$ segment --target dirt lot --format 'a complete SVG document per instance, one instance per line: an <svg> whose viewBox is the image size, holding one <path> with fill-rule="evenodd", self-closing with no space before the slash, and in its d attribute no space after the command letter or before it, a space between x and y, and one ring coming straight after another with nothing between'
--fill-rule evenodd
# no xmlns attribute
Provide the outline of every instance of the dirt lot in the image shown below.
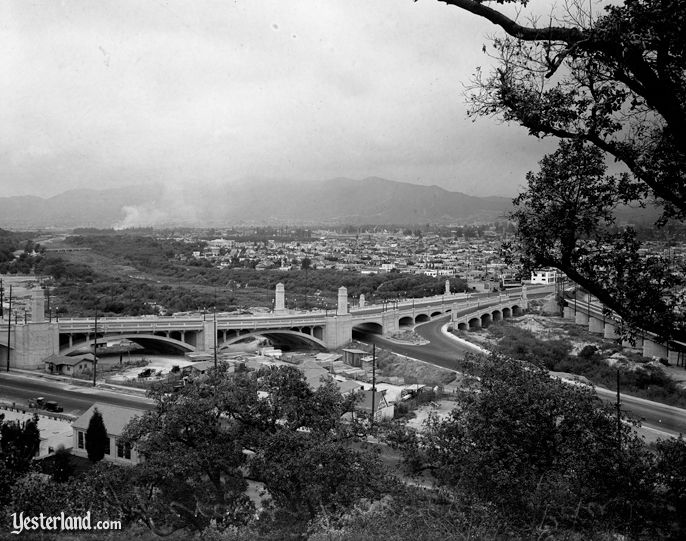
<svg viewBox="0 0 686 541"><path fill-rule="evenodd" d="M402 378L406 384L417 383L422 383L428 385L444 385L454 380L456 376L456 372L442 368L420 361L415 360L402 356L383 351L377 356L378 362L377 375Z"/></svg>

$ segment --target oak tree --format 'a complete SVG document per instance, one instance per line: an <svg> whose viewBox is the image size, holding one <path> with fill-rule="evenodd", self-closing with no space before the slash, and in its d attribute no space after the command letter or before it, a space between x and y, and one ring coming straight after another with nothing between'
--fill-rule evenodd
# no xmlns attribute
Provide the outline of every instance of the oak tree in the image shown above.
<svg viewBox="0 0 686 541"><path fill-rule="evenodd" d="M626 173L620 177L590 176L589 196L598 200L609 193L611 197L591 218L600 223L607 219L606 213L620 204L658 204L662 210L658 226L673 220L683 222L686 212L686 38L683 31L686 15L680 2L659 0L627 0L598 9L591 3L575 1L561 5L552 16L524 23L508 14L503 4L527 6L528 0L440 0L489 21L505 32L492 40L495 68L489 72L477 69L469 97L472 115L493 115L524 126L536 137L550 136L589 145L618 162ZM647 291L658 300L662 294L678 296L685 286L672 262L654 258L640 261L636 254L641 247L632 231L628 229L601 240L606 253L597 253L587 246L590 253L585 260L570 260L564 269L561 258L552 258L551 264L567 272L622 316L666 337L683 337L683 322L659 326L659 319L670 311L663 306L651 306L644 321L637 321L635 308L626 302L639 287L639 281L626 285L631 273L610 262L609 275L598 281L610 251L630 256L629 266L646 265L646 275L656 276ZM528 203L535 192L531 186L519 203ZM683 304L684 298L665 299L666 306ZM530 238L521 233L526 243L540 241L540 235ZM586 272L593 258L597 264L590 274ZM556 157L571 147L560 147ZM544 257L537 261L540 265L551 259ZM682 309L675 317L683 320Z"/></svg>

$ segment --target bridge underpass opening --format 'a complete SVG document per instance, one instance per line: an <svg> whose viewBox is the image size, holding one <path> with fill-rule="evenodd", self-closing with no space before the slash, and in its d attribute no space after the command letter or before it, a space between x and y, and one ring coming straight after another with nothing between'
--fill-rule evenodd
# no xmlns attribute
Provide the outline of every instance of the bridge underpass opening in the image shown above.
<svg viewBox="0 0 686 541"><path fill-rule="evenodd" d="M219 343L219 351L247 351L252 352L257 351L260 347L271 346L286 352L309 351L326 351L327 348L314 337L293 331L257 331L247 334L241 333L241 338L237 340L231 340L225 343Z"/></svg>
<svg viewBox="0 0 686 541"><path fill-rule="evenodd" d="M508 308L503 308L502 313L503 319L512 317L511 316L511 310Z"/></svg>
<svg viewBox="0 0 686 541"><path fill-rule="evenodd" d="M491 323L492 319L491 318L491 314L483 314L480 319L481 319L481 327L484 328L488 327Z"/></svg>
<svg viewBox="0 0 686 541"><path fill-rule="evenodd" d="M442 315L442 312L438 311L436 311L432 313L431 314L432 319L434 317L436 317Z"/></svg>
<svg viewBox="0 0 686 541"><path fill-rule="evenodd" d="M383 326L380 324L372 322L366 322L353 326L352 331L352 339L363 340L369 335L383 335Z"/></svg>
<svg viewBox="0 0 686 541"><path fill-rule="evenodd" d="M186 353L194 350L194 346L171 339L164 336L156 335L139 335L123 334L121 335L108 335L98 336L97 340L98 346L98 356L113 355L119 356L121 350L112 351L111 348L106 348L106 343L115 341L116 342L126 341L134 343L139 348L131 349L130 353L141 354L182 356ZM60 339L60 354L70 356L93 352L93 347L95 342L92 336L89 340L80 342L73 342L71 347L64 345Z"/></svg>
<svg viewBox="0 0 686 541"><path fill-rule="evenodd" d="M415 317L415 323L417 323L417 324L426 322L430 321L430 317L428 315L424 314L420 314Z"/></svg>
<svg viewBox="0 0 686 541"><path fill-rule="evenodd" d="M458 330L463 331L467 331L469 330L469 326L467 323L461 322L462 323L458 323Z"/></svg>
<svg viewBox="0 0 686 541"><path fill-rule="evenodd" d="M480 329L481 327L481 319L479 318L473 318L468 321L469 329Z"/></svg>
<svg viewBox="0 0 686 541"><path fill-rule="evenodd" d="M144 348L142 351L137 351L137 353L148 353L168 355L183 355L194 348L189 347L185 347L165 341L152 338L127 337L128 340L137 344Z"/></svg>
<svg viewBox="0 0 686 541"><path fill-rule="evenodd" d="M414 322L413 318L409 316L401 317L398 323L400 328L410 328L414 326Z"/></svg>
<svg viewBox="0 0 686 541"><path fill-rule="evenodd" d="M503 318L502 313L498 310L494 310L496 311L492 312L492 321L495 322L501 321Z"/></svg>

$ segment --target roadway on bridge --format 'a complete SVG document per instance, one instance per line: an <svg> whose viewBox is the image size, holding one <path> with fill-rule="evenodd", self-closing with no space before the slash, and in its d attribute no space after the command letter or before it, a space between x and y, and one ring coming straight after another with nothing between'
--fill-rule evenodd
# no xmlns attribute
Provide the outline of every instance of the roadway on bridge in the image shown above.
<svg viewBox="0 0 686 541"><path fill-rule="evenodd" d="M416 327L415 332L430 342L424 345L410 345L393 341L376 334L354 331L354 336L362 342L373 344L398 354L428 362L444 368L455 370L459 370L459 362L470 349L447 337L441 332L441 328L450 320L450 315L445 315Z"/></svg>
<svg viewBox="0 0 686 541"><path fill-rule="evenodd" d="M441 330L443 326L451 320L452 314L447 314L415 327L415 332L430 343L423 345L414 345L402 344L382 337L376 334L354 331L354 337L364 342L373 343L397 353L434 364L441 367L453 370L459 370L459 360L464 358L465 353L473 352L473 350L446 336ZM480 309L498 305L500 300L496 293L479 295L481 304ZM472 306L455 312L455 318L474 312L476 307ZM534 297L543 297L550 293L535 294Z"/></svg>
<svg viewBox="0 0 686 541"><path fill-rule="evenodd" d="M49 400L55 400L63 406L65 414L79 415L86 411L93 403L98 402L119 406L140 409L153 409L155 403L149 399L119 392L110 391L100 388L86 387L49 379L37 379L32 376L27 376L10 372L11 373L0 373L0 400L7 402L15 402L19 405L27 406L30 398L42 396Z"/></svg>

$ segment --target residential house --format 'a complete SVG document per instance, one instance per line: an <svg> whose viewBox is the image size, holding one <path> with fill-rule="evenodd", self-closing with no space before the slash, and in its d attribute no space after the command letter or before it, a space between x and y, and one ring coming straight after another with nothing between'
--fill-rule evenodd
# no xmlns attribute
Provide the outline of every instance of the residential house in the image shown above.
<svg viewBox="0 0 686 541"><path fill-rule="evenodd" d="M88 410L72 423L73 437L72 454L87 458L88 456L85 445L87 429L95 409L102 415L104 424L107 431L109 444L103 459L117 464L135 465L141 461L136 449L129 444L121 441L121 437L127 424L136 417L141 416L145 413L141 410L100 403L95 403Z"/></svg>
<svg viewBox="0 0 686 541"><path fill-rule="evenodd" d="M372 411L374 411L374 419L377 420L392 419L394 416L394 405L387 401L385 391L373 390L369 389L361 392L362 396L362 400L356 406L356 410L371 415Z"/></svg>
<svg viewBox="0 0 686 541"><path fill-rule="evenodd" d="M92 354L88 354L75 356L62 356L54 354L44 359L45 371L50 374L68 375L71 376L87 372L92 372L94 357Z"/></svg>

